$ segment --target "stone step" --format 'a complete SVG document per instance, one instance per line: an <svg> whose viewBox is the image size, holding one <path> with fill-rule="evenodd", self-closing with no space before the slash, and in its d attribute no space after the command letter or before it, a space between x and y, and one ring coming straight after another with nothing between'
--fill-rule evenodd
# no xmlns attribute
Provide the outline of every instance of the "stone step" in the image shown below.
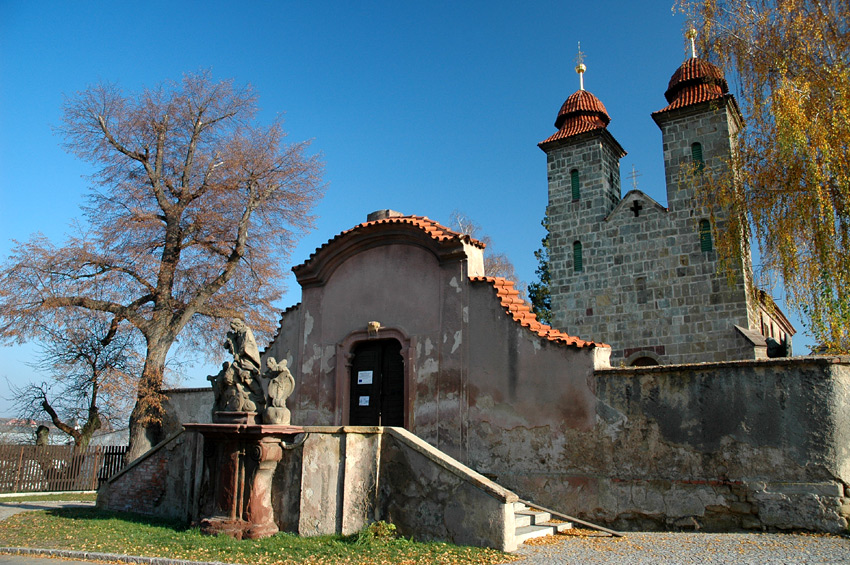
<svg viewBox="0 0 850 565"><path fill-rule="evenodd" d="M522 520L522 526L535 525L545 522L551 521L551 513L529 509L524 509L526 510L515 511L515 521L519 526Z"/></svg>
<svg viewBox="0 0 850 565"><path fill-rule="evenodd" d="M543 523L515 528L515 538L518 545L530 539L552 535L572 528L572 524L568 523L561 523L545 522Z"/></svg>
<svg viewBox="0 0 850 565"><path fill-rule="evenodd" d="M572 524L568 522L553 522L551 514L548 512L536 510L529 507L522 503L514 503L515 527L515 536L517 544L523 543L529 539L551 535L572 528Z"/></svg>

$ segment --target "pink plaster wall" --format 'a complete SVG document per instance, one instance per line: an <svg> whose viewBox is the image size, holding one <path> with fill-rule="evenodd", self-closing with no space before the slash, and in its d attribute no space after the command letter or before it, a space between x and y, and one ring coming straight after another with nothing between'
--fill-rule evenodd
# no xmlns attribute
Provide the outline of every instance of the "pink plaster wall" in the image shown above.
<svg viewBox="0 0 850 565"><path fill-rule="evenodd" d="M461 256L440 260L436 253L420 245L402 241L360 250L341 260L323 284L303 288L301 304L283 315L281 332L264 354L289 359L297 385L289 404L294 425L346 425L348 376L344 356L349 352L338 344L353 342L369 321L378 321L394 335L404 336L406 367L409 371L408 430L464 463L488 467L497 463L490 461L490 446L522 435L522 430L586 430L593 426L595 411L593 379L594 349L555 344L522 327L506 312L490 283L469 281L468 262ZM529 457L538 457L539 446L523 446Z"/></svg>

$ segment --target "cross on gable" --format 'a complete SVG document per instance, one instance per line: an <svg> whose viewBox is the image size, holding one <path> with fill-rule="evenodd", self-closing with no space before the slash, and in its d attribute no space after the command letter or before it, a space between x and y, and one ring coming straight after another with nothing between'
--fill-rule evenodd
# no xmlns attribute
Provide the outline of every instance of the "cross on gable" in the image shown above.
<svg viewBox="0 0 850 565"><path fill-rule="evenodd" d="M643 207L640 203L639 201L635 200L632 205L629 209L633 212L635 217L638 217L640 211Z"/></svg>

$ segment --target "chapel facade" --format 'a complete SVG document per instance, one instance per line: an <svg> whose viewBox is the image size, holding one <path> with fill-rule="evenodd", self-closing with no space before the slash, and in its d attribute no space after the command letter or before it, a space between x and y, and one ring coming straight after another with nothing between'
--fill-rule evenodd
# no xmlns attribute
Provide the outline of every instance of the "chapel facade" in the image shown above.
<svg viewBox="0 0 850 565"><path fill-rule="evenodd" d="M727 219L699 204L695 186L701 176L725 170L736 149L736 135L743 126L742 117L720 68L693 55L674 72L665 94L668 105L651 115L662 132L667 198L667 208L636 188L621 196L619 161L626 153L607 128L611 118L600 100L582 87L564 102L555 121L557 132L538 144L547 156L550 289L553 327L567 328L588 339L604 340L612 346L611 361L614 365L653 365L738 360L790 355L794 329L765 292L753 292L749 248L742 249L741 260L732 266L732 281L721 266L714 242L715 228ZM581 75L585 66L580 64L575 70Z"/></svg>

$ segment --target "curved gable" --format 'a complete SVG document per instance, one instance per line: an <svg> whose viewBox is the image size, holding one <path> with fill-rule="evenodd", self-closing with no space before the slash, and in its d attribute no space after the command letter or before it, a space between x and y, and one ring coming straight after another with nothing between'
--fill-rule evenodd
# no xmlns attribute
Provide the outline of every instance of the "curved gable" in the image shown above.
<svg viewBox="0 0 850 565"><path fill-rule="evenodd" d="M303 287L323 285L337 268L347 259L368 249L381 246L398 244L418 246L434 254L440 263L451 261L471 260L479 263L485 244L468 236L454 231L426 217L414 216L397 216L366 222L338 234L316 250L305 262L292 269L299 283Z"/></svg>

